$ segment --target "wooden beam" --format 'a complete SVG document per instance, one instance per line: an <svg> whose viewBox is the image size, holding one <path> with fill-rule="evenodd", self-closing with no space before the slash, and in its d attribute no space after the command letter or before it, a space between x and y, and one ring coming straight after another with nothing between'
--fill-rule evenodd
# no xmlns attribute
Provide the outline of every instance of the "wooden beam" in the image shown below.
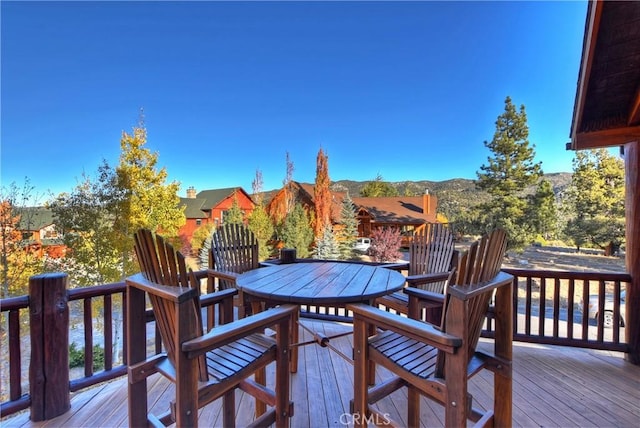
<svg viewBox="0 0 640 428"><path fill-rule="evenodd" d="M574 108L574 114L571 132L572 148L577 151L575 140L582 121L583 112L591 71L592 63L595 55L595 51L604 2L591 0L589 9L590 13L587 26L585 30L585 35L578 86Z"/></svg>
<svg viewBox="0 0 640 428"><path fill-rule="evenodd" d="M576 150L604 147L612 147L624 145L631 142L640 141L640 126L628 126L630 127L616 128L594 132L580 133L574 136L571 145L571 149Z"/></svg>
<svg viewBox="0 0 640 428"><path fill-rule="evenodd" d="M630 109L627 123L630 125L640 125L640 84L636 91L635 96L632 102Z"/></svg>

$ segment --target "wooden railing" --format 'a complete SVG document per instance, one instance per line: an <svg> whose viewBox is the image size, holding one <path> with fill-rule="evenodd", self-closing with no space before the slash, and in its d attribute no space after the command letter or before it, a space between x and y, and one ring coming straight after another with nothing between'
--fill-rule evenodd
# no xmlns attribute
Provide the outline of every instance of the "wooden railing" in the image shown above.
<svg viewBox="0 0 640 428"><path fill-rule="evenodd" d="M31 382L25 368L33 372L45 369L30 367L29 337L45 337L53 326L45 326L45 331L29 320L35 312L49 310L78 312L81 326L76 327L68 322L64 328L75 337L78 333L85 350L83 373L65 384L54 386L65 394L126 374L126 339L116 340L114 332L126 333L126 320L122 309L126 303L125 283L115 283L68 290L64 298L57 301L59 307L39 308L34 306L35 299L29 296L2 299L0 303L3 331L0 346L4 360L8 357L9 377L3 369L1 413L3 417L30 407L32 420L39 420L40 415L34 411L34 401L40 402L47 399L33 394L52 393ZM580 296L598 295L598 306L603 309L606 295L613 296L613 321L620 321L623 313L620 296L631 279L628 274L596 273L503 269L515 277L514 296L514 340L519 341L620 351L629 350L624 338L624 328L617 322L610 328L604 328L602 309L598 321L587 319L588 301ZM343 321L349 321L348 314L339 308L313 308L302 308L302 316ZM96 343L102 344L104 349L104 369L99 371L93 366L93 348ZM161 345L157 335L150 334L155 347L151 352L160 352ZM60 340L66 348L52 351L68 355L68 341ZM483 335L492 336L491 321ZM66 274L52 274L57 276L66 284ZM149 310L146 317L149 322L153 321L153 313ZM102 304L100 313L94 313L98 302ZM199 272L197 276L205 277L207 272ZM34 281L44 283L44 277ZM76 301L79 308L73 308ZM64 321L64 315L57 318ZM59 342L53 340L51 346ZM53 417L47 413L46 419ZM54 280L45 276L48 281Z"/></svg>
<svg viewBox="0 0 640 428"><path fill-rule="evenodd" d="M506 268L502 270L515 276L514 293L514 340L524 342L569 346L627 352L628 348L624 335L624 318L622 314L626 308L622 304L621 295L631 281L631 275L623 273L545 271ZM589 318L589 295L596 295L597 319ZM606 326L604 322L605 313L610 307L614 321L611 326Z"/></svg>

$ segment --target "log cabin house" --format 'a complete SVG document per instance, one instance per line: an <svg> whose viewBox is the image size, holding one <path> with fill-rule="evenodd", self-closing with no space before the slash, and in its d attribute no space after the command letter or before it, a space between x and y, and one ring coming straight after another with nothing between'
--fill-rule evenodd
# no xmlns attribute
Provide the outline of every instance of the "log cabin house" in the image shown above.
<svg viewBox="0 0 640 428"><path fill-rule="evenodd" d="M62 237L55 226L54 221L53 213L49 208L43 207L26 207L18 209L20 217L18 224L18 229L22 235L22 240L25 250L35 252L41 257L47 256L53 258L59 258L65 255L67 248L63 242Z"/></svg>
<svg viewBox="0 0 640 428"><path fill-rule="evenodd" d="M414 230L428 223L437 223L437 197L426 191L422 196L370 197L351 197L357 211L358 231L360 237L370 237L373 229L384 227L397 227L403 235L410 236ZM290 192L294 201L299 203L308 211L314 210L314 185L306 183L301 183L293 181L291 185ZM281 188L269 201L266 207L267 211L272 217L281 219L284 215L288 192ZM341 208L346 192L331 191L332 199L331 215L332 223L340 223Z"/></svg>

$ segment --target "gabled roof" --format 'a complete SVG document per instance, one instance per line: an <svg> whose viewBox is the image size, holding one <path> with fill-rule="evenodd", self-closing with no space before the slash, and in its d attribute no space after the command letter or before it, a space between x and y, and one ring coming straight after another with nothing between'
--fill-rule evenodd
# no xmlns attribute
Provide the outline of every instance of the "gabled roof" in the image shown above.
<svg viewBox="0 0 640 428"><path fill-rule="evenodd" d="M583 44L583 48L571 130L571 143L567 146L573 150L620 145L640 139L640 1L590 1L588 6Z"/></svg>
<svg viewBox="0 0 640 428"><path fill-rule="evenodd" d="M375 222L382 223L422 224L426 222L436 222L436 213L424 213L423 206L424 201L423 196L410 197L406 196L399 197L356 197L352 198L354 203L358 208L366 210Z"/></svg>
<svg viewBox="0 0 640 428"><path fill-rule="evenodd" d="M205 210L204 204L206 200L205 199L191 198L180 198L180 204L185 206L185 217L189 219L196 219L200 218L203 219L208 217L204 210Z"/></svg>
<svg viewBox="0 0 640 428"><path fill-rule="evenodd" d="M54 224L54 219L53 212L51 209L44 207L24 207L16 210L16 213L20 215L20 220L17 228L22 231L37 231L42 229L47 226Z"/></svg>
<svg viewBox="0 0 640 428"><path fill-rule="evenodd" d="M436 213L425 213L423 209L424 200L424 196L416 196L412 197L404 196L396 197L352 197L352 201L358 210L365 209L375 222L384 223L420 224L436 221ZM307 183L294 182L292 183L298 201L301 199L310 204L314 204L315 186ZM331 215L334 222L339 220L343 200L345 196L346 192L340 192L332 191L332 208ZM275 196L270 202L277 202ZM430 198L435 198L435 195L431 195Z"/></svg>
<svg viewBox="0 0 640 428"><path fill-rule="evenodd" d="M228 197L232 196L234 192L239 191L243 193L250 199L251 199L250 195L246 193L242 187L233 187L229 188L205 190L197 192L196 199L204 199L204 209L210 209L215 207Z"/></svg>
<svg viewBox="0 0 640 428"><path fill-rule="evenodd" d="M215 208L223 201L227 198L233 196L235 192L240 192L246 195L249 200L253 201L250 195L241 187L230 187L232 188L214 189L200 191L195 197L180 198L181 205L185 206L185 217L189 219L201 219L208 218L209 216L208 212Z"/></svg>

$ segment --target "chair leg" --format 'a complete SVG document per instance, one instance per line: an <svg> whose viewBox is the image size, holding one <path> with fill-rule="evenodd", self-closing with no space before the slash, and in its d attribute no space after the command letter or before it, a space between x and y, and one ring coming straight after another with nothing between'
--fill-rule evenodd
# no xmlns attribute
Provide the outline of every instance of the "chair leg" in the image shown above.
<svg viewBox="0 0 640 428"><path fill-rule="evenodd" d="M299 341L299 309L293 312L292 321L290 327L291 344L297 345ZM298 365L298 346L292 346L291 351L289 356L290 360L290 373L296 373Z"/></svg>
<svg viewBox="0 0 640 428"><path fill-rule="evenodd" d="M376 367L376 365L374 361L370 360L369 359L367 363L368 365L368 372L367 381L368 385L372 386L375 385ZM375 325L371 324L368 329L368 337L370 337L376 334L376 329Z"/></svg>
<svg viewBox="0 0 640 428"><path fill-rule="evenodd" d="M235 389L231 389L231 390L225 393L223 397L223 423L224 427L235 427Z"/></svg>
<svg viewBox="0 0 640 428"><path fill-rule="evenodd" d="M261 385L266 386L266 371L264 367L259 369L255 373L254 378L255 382ZM255 414L256 418L260 416L266 412L266 404L262 401L255 397Z"/></svg>
<svg viewBox="0 0 640 428"><path fill-rule="evenodd" d="M407 422L409 428L418 427L420 426L420 394L418 390L412 386L408 386L408 396L407 400L408 408Z"/></svg>
<svg viewBox="0 0 640 428"><path fill-rule="evenodd" d="M354 427L365 427L366 423L368 386L370 374L368 372L371 366L367 360L367 347L368 327L365 323L359 322L354 322L354 336L353 340L354 356L354 388L353 409L352 407Z"/></svg>

